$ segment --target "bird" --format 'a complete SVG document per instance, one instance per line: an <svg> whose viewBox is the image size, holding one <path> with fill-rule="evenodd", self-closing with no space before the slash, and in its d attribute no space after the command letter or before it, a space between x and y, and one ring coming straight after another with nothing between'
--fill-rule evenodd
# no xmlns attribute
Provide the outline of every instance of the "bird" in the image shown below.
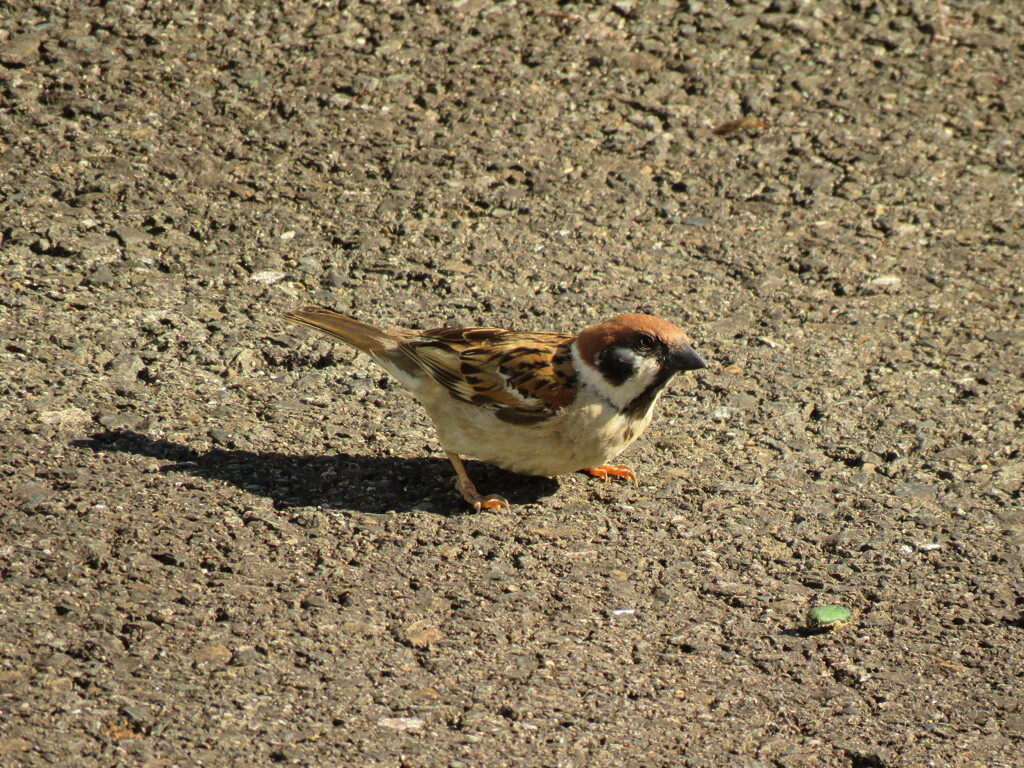
<svg viewBox="0 0 1024 768"><path fill-rule="evenodd" d="M604 480L615 476L637 484L635 472L628 466L609 463L641 435L652 419L656 403L674 374L708 367L682 329L667 320L648 314L622 314L573 334L554 332L524 332L488 327L445 327L425 330L383 329L324 307L308 306L282 314L285 320L324 332L365 354L397 380L421 403L434 425L442 447L456 474L455 488L476 511L510 509L509 502L501 496L481 494L468 475L462 457L472 457L515 473L550 477L582 471Z"/></svg>

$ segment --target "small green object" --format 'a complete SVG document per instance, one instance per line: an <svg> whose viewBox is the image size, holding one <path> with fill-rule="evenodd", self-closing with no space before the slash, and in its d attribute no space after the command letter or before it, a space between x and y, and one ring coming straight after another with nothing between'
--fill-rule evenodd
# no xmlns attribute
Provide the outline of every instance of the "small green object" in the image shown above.
<svg viewBox="0 0 1024 768"><path fill-rule="evenodd" d="M832 631L850 622L852 614L850 610L842 606L834 605L826 605L813 608L807 614L807 627L814 631Z"/></svg>

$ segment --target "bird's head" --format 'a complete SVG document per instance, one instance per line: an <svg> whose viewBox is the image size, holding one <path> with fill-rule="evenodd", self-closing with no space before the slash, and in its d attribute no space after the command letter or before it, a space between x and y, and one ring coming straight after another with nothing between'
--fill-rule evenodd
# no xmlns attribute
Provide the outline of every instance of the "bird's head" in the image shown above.
<svg viewBox="0 0 1024 768"><path fill-rule="evenodd" d="M690 345L690 339L684 331L672 323L654 316L641 314L625 314L584 330L577 337L574 344L574 354L582 384L592 387L600 397L608 401L620 411L631 415L642 416L648 412L665 386L676 373L706 368L706 364Z"/></svg>

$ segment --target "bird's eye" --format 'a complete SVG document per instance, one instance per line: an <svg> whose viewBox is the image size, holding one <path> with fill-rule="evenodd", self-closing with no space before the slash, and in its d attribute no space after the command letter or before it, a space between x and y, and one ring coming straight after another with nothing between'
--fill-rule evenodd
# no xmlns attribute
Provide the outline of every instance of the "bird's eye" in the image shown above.
<svg viewBox="0 0 1024 768"><path fill-rule="evenodd" d="M655 341L653 337L646 333L640 333L637 338L637 344L640 350L652 350L655 346Z"/></svg>

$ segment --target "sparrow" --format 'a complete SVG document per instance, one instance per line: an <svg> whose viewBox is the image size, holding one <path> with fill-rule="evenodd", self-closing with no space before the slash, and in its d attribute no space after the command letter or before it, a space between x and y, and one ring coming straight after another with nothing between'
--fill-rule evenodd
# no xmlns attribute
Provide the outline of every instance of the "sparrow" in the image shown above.
<svg viewBox="0 0 1024 768"><path fill-rule="evenodd" d="M662 318L643 314L623 314L573 335L554 332L522 332L486 327L415 330L379 328L325 308L310 306L283 314L286 320L325 332L363 353L398 380L422 404L435 427L442 446L456 473L455 487L475 510L510 508L502 496L480 494L466 472L462 457L469 456L522 475L553 476L582 471L599 478L620 477L636 483L636 475L630 467L608 463L640 436L651 421L656 403L675 373L707 368L683 330Z"/></svg>

